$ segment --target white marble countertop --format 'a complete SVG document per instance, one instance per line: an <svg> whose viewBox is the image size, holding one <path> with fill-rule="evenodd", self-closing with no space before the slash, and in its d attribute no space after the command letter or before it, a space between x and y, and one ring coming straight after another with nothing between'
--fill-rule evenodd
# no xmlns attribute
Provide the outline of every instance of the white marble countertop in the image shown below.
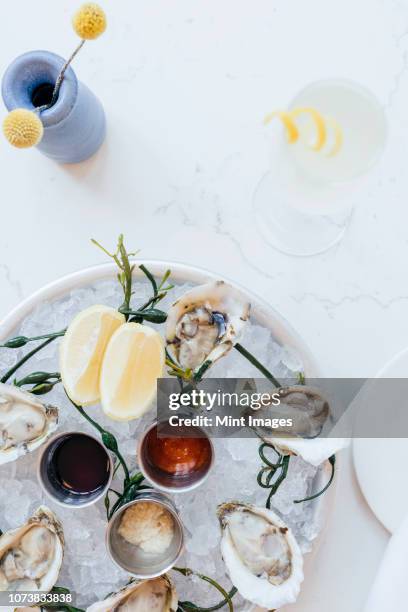
<svg viewBox="0 0 408 612"><path fill-rule="evenodd" d="M109 28L104 38L88 44L74 64L78 77L97 93L105 105L109 126L108 139L99 154L87 163L70 167L58 166L34 151L14 151L4 142L0 143L2 231L0 243L0 317L34 290L64 274L100 261L102 255L88 242L91 236L112 246L119 232L146 257L183 261L218 271L262 295L301 333L328 376L371 376L408 342L406 333L408 214L408 174L406 170L408 143L408 0L284 0L204 0L103 2L109 17ZM260 123L266 111L284 106L302 86L319 78L336 76L354 79L371 88L385 107L389 124L389 137L385 155L370 176L346 236L339 245L323 255L304 259L287 257L266 246L257 234L252 215L252 194L257 183L268 167L268 141ZM344 460L335 513L316 559L315 571L308 577L298 604L289 609L304 612L359 612L389 536L367 508L355 479L350 459ZM77 41L69 26L73 0L31 2L22 0L6 5L0 27L1 73L14 57L27 50L45 48L67 56Z"/></svg>

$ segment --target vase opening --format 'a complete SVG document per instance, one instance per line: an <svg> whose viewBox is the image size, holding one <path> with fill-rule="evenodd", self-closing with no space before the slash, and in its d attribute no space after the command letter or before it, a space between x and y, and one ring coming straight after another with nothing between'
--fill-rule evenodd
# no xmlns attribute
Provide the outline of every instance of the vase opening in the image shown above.
<svg viewBox="0 0 408 612"><path fill-rule="evenodd" d="M33 106L37 108L51 103L54 89L55 85L51 83L42 83L36 87L33 91L31 95L31 99Z"/></svg>

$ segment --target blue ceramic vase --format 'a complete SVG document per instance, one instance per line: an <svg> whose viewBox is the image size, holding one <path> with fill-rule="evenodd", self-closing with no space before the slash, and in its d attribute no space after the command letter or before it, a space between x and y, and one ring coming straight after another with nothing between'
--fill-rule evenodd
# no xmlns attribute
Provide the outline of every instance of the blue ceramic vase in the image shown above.
<svg viewBox="0 0 408 612"><path fill-rule="evenodd" d="M44 136L37 148L45 155L61 163L76 163L86 160L96 152L104 141L106 130L105 113L100 101L87 87L78 80L70 66L65 74L56 103L49 109L42 112L40 116L44 127ZM50 100L53 88L65 60L58 55L45 51L32 51L24 54L15 59L5 72L2 82L2 94L5 105L9 111L19 108L33 110Z"/></svg>

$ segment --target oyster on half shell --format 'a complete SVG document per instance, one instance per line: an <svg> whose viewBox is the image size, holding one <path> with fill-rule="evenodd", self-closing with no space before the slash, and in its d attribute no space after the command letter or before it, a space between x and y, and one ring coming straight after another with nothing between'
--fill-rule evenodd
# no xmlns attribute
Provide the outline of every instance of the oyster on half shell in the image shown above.
<svg viewBox="0 0 408 612"><path fill-rule="evenodd" d="M287 387L283 387L277 390L280 400L280 404L267 406L255 411L257 416L279 418L293 418L293 427L285 430L273 429L264 425L252 427L258 436L265 442L272 445L283 454L293 454L301 456L306 462L316 467L340 450L349 444L349 438L342 438L328 437L329 431L325 431L325 438L320 434L333 418L329 401L324 397L319 389L305 385L294 385Z"/></svg>
<svg viewBox="0 0 408 612"><path fill-rule="evenodd" d="M110 595L104 600L93 604L87 609L87 612L176 612L178 605L178 597L174 586L167 574L156 578L145 580L139 580L133 579L124 587L117 592Z"/></svg>
<svg viewBox="0 0 408 612"><path fill-rule="evenodd" d="M12 385L0 383L0 465L10 462L27 453L35 450L44 443L57 427L58 421L58 409L54 407L43 404L32 394Z"/></svg>
<svg viewBox="0 0 408 612"><path fill-rule="evenodd" d="M283 521L271 510L237 502L229 502L218 507L218 514L222 531L221 550L231 581L243 597L254 604L269 609L275 609L296 601L303 578L303 556L291 531Z"/></svg>
<svg viewBox="0 0 408 612"><path fill-rule="evenodd" d="M168 349L171 355L180 366L186 369L196 370L205 362L213 363L227 353L238 340L249 317L250 309L250 304L238 290L223 281L215 281L194 288L186 293L175 302L169 310L166 326L166 340Z"/></svg>
<svg viewBox="0 0 408 612"><path fill-rule="evenodd" d="M4 533L0 538L0 591L50 591L57 582L62 563L64 550L64 538L62 526L55 514L45 506L41 506L25 524L18 528Z"/></svg>

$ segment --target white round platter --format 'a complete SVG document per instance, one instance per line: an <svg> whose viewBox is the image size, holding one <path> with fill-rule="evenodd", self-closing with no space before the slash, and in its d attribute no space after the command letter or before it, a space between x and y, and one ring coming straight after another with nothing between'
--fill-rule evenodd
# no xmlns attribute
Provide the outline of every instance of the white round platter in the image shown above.
<svg viewBox="0 0 408 612"><path fill-rule="evenodd" d="M0 340L2 341L14 335L24 319L40 304L59 299L67 293L78 288L93 284L97 281L110 279L116 277L117 271L116 265L111 263L86 268L65 276L45 286L20 303L0 323ZM318 377L320 372L315 359L299 335L282 316L275 311L266 301L227 278L222 278L241 291L251 303L251 319L270 330L278 343L294 352L300 359L303 364L306 377ZM136 266L134 272L134 277L142 277L142 273L137 266L143 264L156 276L161 277L167 269L171 269L171 279L179 283L184 282L198 284L220 279L219 275L202 269L175 262L152 260L135 260ZM313 502L313 511L322 529L314 544L312 553L308 554L305 559L306 565L312 564L319 543L327 527L335 496L336 478L334 483L326 493ZM321 489L325 484L330 473L329 469L322 469L316 487L316 491ZM294 612L299 608L295 605L290 607Z"/></svg>

